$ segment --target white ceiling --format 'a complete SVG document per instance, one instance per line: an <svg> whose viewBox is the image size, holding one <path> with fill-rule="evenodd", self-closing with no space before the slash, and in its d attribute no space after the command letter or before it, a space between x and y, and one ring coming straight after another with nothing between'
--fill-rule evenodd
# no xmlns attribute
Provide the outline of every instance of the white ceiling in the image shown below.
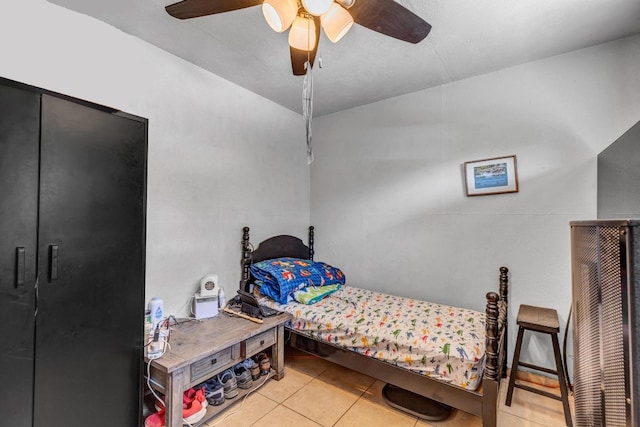
<svg viewBox="0 0 640 427"><path fill-rule="evenodd" d="M433 28L425 40L416 45L396 40L357 25L337 44L333 44L322 33L317 57L322 59L322 67L314 66L314 117L485 73L640 33L640 0L397 0L403 5L431 24ZM298 113L302 112L302 87L304 77L292 75L287 38L287 33L275 33L266 24L259 6L216 15L185 20L175 19L165 12L164 7L178 0L48 0L53 3L94 17L176 55Z"/></svg>

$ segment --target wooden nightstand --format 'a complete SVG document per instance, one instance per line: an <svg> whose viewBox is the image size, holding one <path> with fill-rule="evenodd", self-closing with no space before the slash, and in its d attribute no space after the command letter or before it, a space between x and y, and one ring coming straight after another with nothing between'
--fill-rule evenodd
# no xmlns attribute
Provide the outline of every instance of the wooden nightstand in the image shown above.
<svg viewBox="0 0 640 427"><path fill-rule="evenodd" d="M285 313L264 319L264 323L260 324L244 319L230 316L223 312L213 318L204 320L187 322L172 326L170 341L171 349L160 358L152 361L150 368L151 384L154 389L165 395L167 427L182 427L182 395L185 390L204 381L267 348L271 348L271 369L276 372L272 377L278 380L284 377L284 323L292 317ZM195 425L199 425L242 398L249 390L238 389L240 395L219 406L209 405L204 419Z"/></svg>

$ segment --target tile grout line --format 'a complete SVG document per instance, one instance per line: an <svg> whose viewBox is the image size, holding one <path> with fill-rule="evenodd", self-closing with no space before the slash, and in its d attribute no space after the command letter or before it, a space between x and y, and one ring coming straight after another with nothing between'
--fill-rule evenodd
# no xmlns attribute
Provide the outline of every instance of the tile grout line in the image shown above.
<svg viewBox="0 0 640 427"><path fill-rule="evenodd" d="M359 400L363 398L363 397L370 388L375 384L375 379L365 390L361 392L357 399L352 403L332 425L333 426L335 426L346 414L350 410L354 407Z"/></svg>

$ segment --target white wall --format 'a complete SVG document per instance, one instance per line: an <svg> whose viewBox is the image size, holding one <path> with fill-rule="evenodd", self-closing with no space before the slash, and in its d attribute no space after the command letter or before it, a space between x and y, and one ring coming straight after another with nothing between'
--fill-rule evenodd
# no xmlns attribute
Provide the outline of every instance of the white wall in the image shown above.
<svg viewBox="0 0 640 427"><path fill-rule="evenodd" d="M187 301L197 289L200 278L210 272L218 273L223 287L233 295L240 279L240 267L242 226L255 227L252 237L255 242L274 234L288 233L304 234L309 223L309 168L307 164L303 119L296 114L101 22L40 0L20 0L4 4L0 19L0 76L112 107L149 119L146 295L163 297L167 314L184 315L188 313Z"/></svg>
<svg viewBox="0 0 640 427"><path fill-rule="evenodd" d="M511 320L522 302L557 308L564 323L570 303L569 220L596 218L596 155L640 118L640 36L450 84L313 120L315 160L311 172L311 198L302 122L300 116L96 20L38 0L24 0L5 3L0 19L0 76L113 107L149 119L149 154L147 240L147 296L163 296L168 313L183 315L201 276L216 271L225 289L234 290L240 277L239 262L241 226L251 225L254 243L274 234L289 233L305 237L309 218L316 227L317 257L344 268L350 284L483 310L485 292L496 288L499 265L511 268ZM469 198L464 195L461 164L465 161L512 154L518 155L520 193ZM548 352L544 344L532 345L533 353ZM516 329L512 323L512 348Z"/></svg>
<svg viewBox="0 0 640 427"><path fill-rule="evenodd" d="M499 265L510 268L510 360L516 335L515 317L520 303L556 308L564 325L571 303L570 240L569 221L596 218L597 154L640 119L640 35L615 42L496 72L323 117L314 120L315 161L311 173L311 221L316 227L316 257L343 268L348 282L355 285L484 311L484 293L497 289ZM520 192L511 194L465 197L462 162L512 154L517 156ZM553 363L547 337L542 344L536 343L524 351L536 363Z"/></svg>

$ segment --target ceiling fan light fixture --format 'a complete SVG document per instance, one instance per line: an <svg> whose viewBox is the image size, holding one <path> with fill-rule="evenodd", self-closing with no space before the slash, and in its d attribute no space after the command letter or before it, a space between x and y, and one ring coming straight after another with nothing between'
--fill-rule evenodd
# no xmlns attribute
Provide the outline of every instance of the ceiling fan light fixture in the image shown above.
<svg viewBox="0 0 640 427"><path fill-rule="evenodd" d="M316 35L316 30L315 23L313 19L301 16L297 16L292 23L289 33L289 45L293 48L305 51L311 51L315 48L316 40L315 33Z"/></svg>
<svg viewBox="0 0 640 427"><path fill-rule="evenodd" d="M356 0L335 0L336 2L337 3L343 7L348 10L349 9L355 4Z"/></svg>
<svg viewBox="0 0 640 427"><path fill-rule="evenodd" d="M353 18L350 13L337 3L333 3L328 11L321 16L321 24L327 37L334 43L338 42L349 30L352 26L354 22Z"/></svg>
<svg viewBox="0 0 640 427"><path fill-rule="evenodd" d="M315 16L320 16L328 11L332 4L334 0L302 0L302 5L307 12Z"/></svg>
<svg viewBox="0 0 640 427"><path fill-rule="evenodd" d="M263 14L269 26L276 32L283 32L290 27L297 14L298 6L296 0L264 0L262 7Z"/></svg>

